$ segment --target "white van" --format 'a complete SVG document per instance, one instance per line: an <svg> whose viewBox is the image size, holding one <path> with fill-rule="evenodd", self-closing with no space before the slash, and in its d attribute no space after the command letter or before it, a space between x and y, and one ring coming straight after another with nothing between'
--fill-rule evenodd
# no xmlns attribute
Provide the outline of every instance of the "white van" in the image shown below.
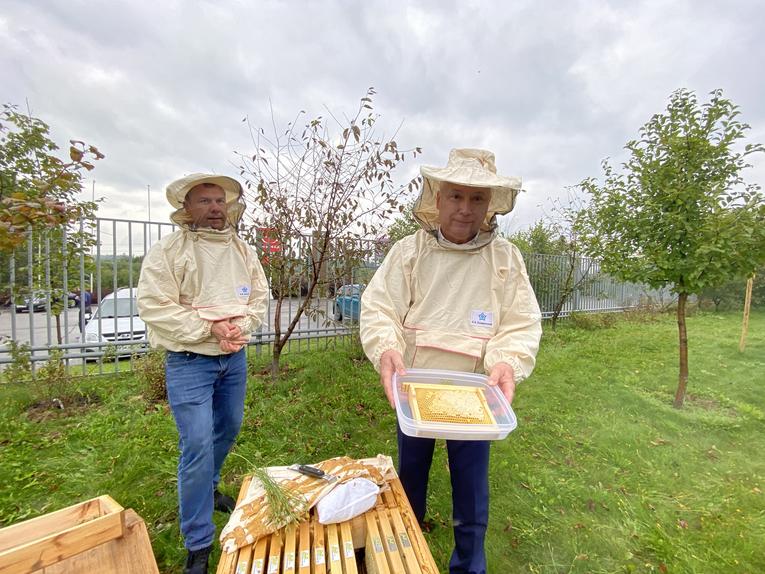
<svg viewBox="0 0 765 574"><path fill-rule="evenodd" d="M138 315L137 306L137 288L124 288L104 297L86 325L83 334L83 343L101 343L103 346L85 347L84 352L98 352L102 353L107 349L107 345L116 345L117 355L128 355L145 350L146 346L146 328L144 323ZM120 343L141 341L141 344L120 345Z"/></svg>

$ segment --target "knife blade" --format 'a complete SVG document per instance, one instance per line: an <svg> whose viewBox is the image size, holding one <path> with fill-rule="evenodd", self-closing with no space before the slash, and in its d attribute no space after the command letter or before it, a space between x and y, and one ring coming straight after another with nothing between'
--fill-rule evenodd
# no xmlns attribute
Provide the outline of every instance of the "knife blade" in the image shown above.
<svg viewBox="0 0 765 574"><path fill-rule="evenodd" d="M298 464L294 464L288 467L290 469L298 472L303 475L325 480L329 482L334 482L338 478L328 474L319 468L313 466L307 465Z"/></svg>

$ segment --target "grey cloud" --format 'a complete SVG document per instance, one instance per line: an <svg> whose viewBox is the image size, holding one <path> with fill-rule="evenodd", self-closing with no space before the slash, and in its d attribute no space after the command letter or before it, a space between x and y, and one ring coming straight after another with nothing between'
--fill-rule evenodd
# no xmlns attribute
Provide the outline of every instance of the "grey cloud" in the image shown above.
<svg viewBox="0 0 765 574"><path fill-rule="evenodd" d="M652 114L663 110L670 92L682 86L694 89L701 98L717 86L742 107L744 119L753 126L752 136L765 133L764 81L754 63L765 60L760 35L765 8L758 3L737 0L723 5L711 0L674 2L582 0L567 3L434 1L220 2L193 1L88 3L83 1L9 2L0 17L0 60L4 100L21 104L28 98L33 112L50 123L58 143L75 136L98 146L107 155L92 175L107 198L101 210L104 215L145 215L145 188L152 185L152 217L165 217L162 187L179 174L202 170L237 175L235 151L248 153L253 149L242 118L270 130L272 109L279 129L305 109L300 121L327 113L325 105L338 115L351 114L368 86L376 87L375 110L383 116L378 129L390 135L402 124L396 138L402 147L422 146L424 154L414 163L407 162L399 174L402 184L417 173L417 164L444 165L450 147L479 145L494 150L501 172L523 176L527 190L510 222L520 228L541 217L544 203L565 195L565 187L600 172L600 161L607 156L618 158L625 143ZM760 160L753 172L761 182L765 168Z"/></svg>

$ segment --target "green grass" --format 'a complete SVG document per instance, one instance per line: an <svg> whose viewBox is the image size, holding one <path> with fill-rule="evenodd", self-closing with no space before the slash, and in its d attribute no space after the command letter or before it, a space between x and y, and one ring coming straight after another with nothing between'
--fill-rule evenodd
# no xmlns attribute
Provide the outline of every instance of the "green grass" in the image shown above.
<svg viewBox="0 0 765 574"><path fill-rule="evenodd" d="M491 482L491 514L487 545L490 573L637 572L757 573L765 571L765 455L765 312L752 314L746 353L739 354L740 314L701 314L689 318L690 379L685 409L671 408L677 381L677 330L670 316L622 318L608 327L591 329L585 317L561 324L556 332L546 331L535 374L519 388L514 405L520 425L506 440L492 443ZM161 572L179 572L184 555L177 524L175 473L177 454L175 427L165 405L147 404L133 375L120 374L84 379L85 391L101 399L92 404L52 413L29 410L28 388L0 385L0 525L8 525L106 492L146 519ZM283 358L288 370L275 385L264 375L267 360L254 358L243 430L224 470L224 489L234 495L248 467L317 461L342 454L361 458L379 453L395 455L395 417L382 396L375 373L354 347L292 353ZM431 476L428 516L434 527L427 537L440 568L445 572L451 547L449 483L444 445L439 442ZM215 521L222 527L227 517L216 512Z"/></svg>

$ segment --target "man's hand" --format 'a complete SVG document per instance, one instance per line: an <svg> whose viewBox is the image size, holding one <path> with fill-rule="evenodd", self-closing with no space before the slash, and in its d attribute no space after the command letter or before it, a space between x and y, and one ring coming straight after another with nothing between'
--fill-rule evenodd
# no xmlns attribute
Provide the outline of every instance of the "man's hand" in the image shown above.
<svg viewBox="0 0 765 574"><path fill-rule="evenodd" d="M512 404L516 385L514 375L514 371L510 365L503 362L499 362L493 367L489 376L488 383L490 386L494 386L498 385L500 389L507 399L510 404Z"/></svg>
<svg viewBox="0 0 765 574"><path fill-rule="evenodd" d="M219 343L220 349L225 353L236 353L249 342L248 338L242 336L242 338L231 340L221 340Z"/></svg>
<svg viewBox="0 0 765 574"><path fill-rule="evenodd" d="M235 339L241 337L241 332L240 328L232 323L228 320L223 320L212 323L211 332L219 341Z"/></svg>
<svg viewBox="0 0 765 574"><path fill-rule="evenodd" d="M238 351L249 342L249 338L242 335L241 329L228 320L223 320L212 323L211 332L219 341L219 345L222 352L227 353L234 353Z"/></svg>
<svg viewBox="0 0 765 574"><path fill-rule="evenodd" d="M406 371L401 354L395 350L388 350L381 355L380 362L380 381L384 389L386 395L392 408L395 408L394 395L394 391L392 385L392 377L395 372L400 376L406 374Z"/></svg>

